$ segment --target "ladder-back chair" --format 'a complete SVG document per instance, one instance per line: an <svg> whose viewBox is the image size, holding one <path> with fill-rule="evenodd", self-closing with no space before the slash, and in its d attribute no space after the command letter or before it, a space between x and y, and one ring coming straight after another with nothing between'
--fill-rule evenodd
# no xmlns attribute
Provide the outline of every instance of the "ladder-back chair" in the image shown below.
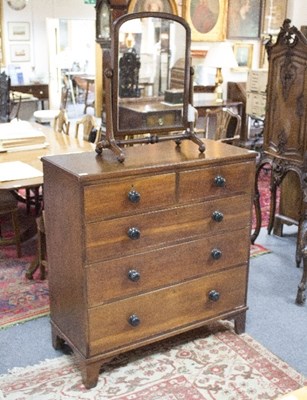
<svg viewBox="0 0 307 400"><path fill-rule="evenodd" d="M213 125L214 123L214 134L212 139L227 143L232 144L238 143L240 139L241 125L241 116L237 114L228 108L219 108L217 109L207 109L206 112L204 121L205 127L205 135L208 139L209 135L209 127L214 117Z"/></svg>

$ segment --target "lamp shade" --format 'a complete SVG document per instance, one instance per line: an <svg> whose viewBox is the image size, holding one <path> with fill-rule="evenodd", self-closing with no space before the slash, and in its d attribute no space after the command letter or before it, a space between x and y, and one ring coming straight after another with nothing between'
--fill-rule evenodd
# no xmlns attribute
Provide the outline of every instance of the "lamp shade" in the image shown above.
<svg viewBox="0 0 307 400"><path fill-rule="evenodd" d="M234 68L239 67L235 57L231 44L227 42L221 42L212 46L208 51L203 64L205 67L226 68Z"/></svg>

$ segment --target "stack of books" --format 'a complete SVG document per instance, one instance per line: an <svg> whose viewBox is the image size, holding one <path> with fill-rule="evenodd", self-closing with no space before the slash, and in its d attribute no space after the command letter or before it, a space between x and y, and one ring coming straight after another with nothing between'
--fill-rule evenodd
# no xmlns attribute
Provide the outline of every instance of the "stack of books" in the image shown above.
<svg viewBox="0 0 307 400"><path fill-rule="evenodd" d="M46 146L46 138L44 134L39 130L35 129L29 122L25 121L17 121L13 122L0 124L0 152L13 151L36 148L41 148Z"/></svg>

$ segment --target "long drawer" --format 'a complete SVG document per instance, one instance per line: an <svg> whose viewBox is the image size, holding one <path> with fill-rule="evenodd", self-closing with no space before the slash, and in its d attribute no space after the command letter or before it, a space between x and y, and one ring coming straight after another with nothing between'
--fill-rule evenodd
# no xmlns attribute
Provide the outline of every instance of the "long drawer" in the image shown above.
<svg viewBox="0 0 307 400"><path fill-rule="evenodd" d="M216 317L225 312L239 308L245 305L247 271L246 265L235 268L205 277L141 295L101 306L89 310L89 350L90 356L106 352L150 337L162 335L179 327L191 325L211 317Z"/></svg>
<svg viewBox="0 0 307 400"><path fill-rule="evenodd" d="M211 201L142 214L135 215L104 221L100 221L86 225L86 262L91 263L144 251L146 249L157 248L189 239L231 231L246 227L250 221L251 210L250 205L251 199L250 195L240 195L227 198L216 199Z"/></svg>
<svg viewBox="0 0 307 400"><path fill-rule="evenodd" d="M246 228L216 236L214 235L194 241L187 242L140 254L134 256L122 257L117 259L91 265L86 269L88 302L89 307L95 306L121 298L152 290L176 283L236 266L247 262L249 253L250 230Z"/></svg>

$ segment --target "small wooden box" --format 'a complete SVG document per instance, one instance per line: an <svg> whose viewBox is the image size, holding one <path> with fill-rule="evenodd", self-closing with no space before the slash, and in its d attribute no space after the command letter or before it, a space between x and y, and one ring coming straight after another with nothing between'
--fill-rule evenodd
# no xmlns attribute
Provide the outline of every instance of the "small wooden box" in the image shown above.
<svg viewBox="0 0 307 400"><path fill-rule="evenodd" d="M165 91L165 102L167 102L173 104L181 104L183 101L183 90L179 89L171 89Z"/></svg>

